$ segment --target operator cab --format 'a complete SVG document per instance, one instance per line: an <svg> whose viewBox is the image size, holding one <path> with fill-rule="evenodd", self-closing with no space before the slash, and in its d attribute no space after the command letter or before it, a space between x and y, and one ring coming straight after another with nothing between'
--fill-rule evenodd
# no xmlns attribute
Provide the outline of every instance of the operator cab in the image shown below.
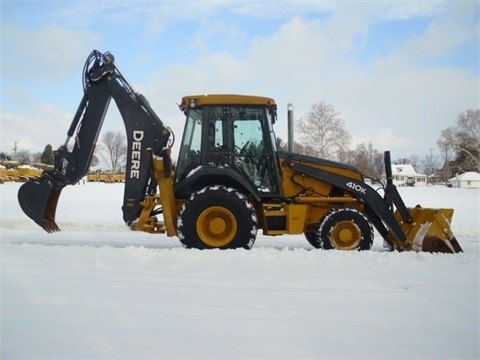
<svg viewBox="0 0 480 360"><path fill-rule="evenodd" d="M249 188L253 188L258 195L272 196L279 193L278 174L279 170L275 155L276 151L275 137L272 126L276 118L276 105L273 99L253 96L233 95L184 96L180 108L187 116L184 132L175 173L175 183L179 185L184 182L189 183L188 178L199 172L223 176L223 180L227 182L240 180L249 183ZM197 174L195 178L202 175Z"/></svg>

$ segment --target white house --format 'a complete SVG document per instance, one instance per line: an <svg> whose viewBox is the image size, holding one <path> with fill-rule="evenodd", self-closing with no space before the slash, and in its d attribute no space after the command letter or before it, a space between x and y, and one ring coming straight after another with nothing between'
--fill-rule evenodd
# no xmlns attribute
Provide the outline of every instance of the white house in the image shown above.
<svg viewBox="0 0 480 360"><path fill-rule="evenodd" d="M448 180L448 183L452 185L453 187L464 188L480 188L480 174L476 172L467 172L462 174L461 174L454 177Z"/></svg>
<svg viewBox="0 0 480 360"><path fill-rule="evenodd" d="M408 186L423 187L427 185L427 175L417 173L411 164L392 164L392 172L393 184L397 186Z"/></svg>

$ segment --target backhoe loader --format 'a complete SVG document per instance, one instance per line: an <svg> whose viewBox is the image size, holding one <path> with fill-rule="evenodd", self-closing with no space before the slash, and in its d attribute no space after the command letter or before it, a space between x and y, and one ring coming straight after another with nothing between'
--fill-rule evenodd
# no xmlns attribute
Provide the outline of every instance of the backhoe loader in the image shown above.
<svg viewBox="0 0 480 360"><path fill-rule="evenodd" d="M453 209L407 208L392 181L390 155L385 152L386 183L382 194L366 183L364 175L353 166L286 151L277 151L273 126L277 118L277 103L270 97L225 94L184 96L179 107L186 119L177 162L173 165L171 155L174 135L155 113L143 95L136 93L116 66L112 54L94 50L87 59L83 73L83 97L67 133L67 140L55 153L55 169L45 170L40 177L21 186L18 193L19 205L29 217L48 232L59 231L55 214L60 194L65 186L77 183L87 172L110 100L114 99L125 124L128 146L123 206L123 219L132 230L176 236L186 248L209 249L252 248L259 228L265 235L302 234L315 249L366 250L372 247L375 228L390 249L454 253L463 251L449 228Z"/></svg>

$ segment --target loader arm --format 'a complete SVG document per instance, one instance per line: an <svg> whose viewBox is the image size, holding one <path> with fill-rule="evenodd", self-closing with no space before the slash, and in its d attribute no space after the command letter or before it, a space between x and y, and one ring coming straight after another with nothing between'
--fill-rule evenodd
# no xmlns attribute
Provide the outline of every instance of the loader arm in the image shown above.
<svg viewBox="0 0 480 360"><path fill-rule="evenodd" d="M387 150L384 155L387 183L384 189L385 193L383 197L361 180L342 175L334 171L321 170L295 160L295 157L287 156L284 161L284 165L294 169L299 173L319 180L344 190L359 201L365 205L365 212L368 218L391 248L401 251L409 250L433 252L456 253L463 251L451 230L450 225L453 209L437 208L422 208L419 204L414 208L407 208L392 180L390 154Z"/></svg>
<svg viewBox="0 0 480 360"><path fill-rule="evenodd" d="M387 226L402 243L405 241L406 237L397 221L395 219L392 211L388 203L374 190L360 181L331 172L323 171L309 166L294 162L287 158L286 165L292 168L302 174L310 176L336 186L350 193L356 197L362 200L379 221L372 221L377 229L383 236L387 236L387 230L383 224Z"/></svg>
<svg viewBox="0 0 480 360"><path fill-rule="evenodd" d="M67 185L74 184L87 174L101 128L111 100L113 98L119 110L125 125L128 146L127 151L126 172L123 204L122 208L124 221L130 223L137 218L141 209L141 201L148 195L156 192L156 182L151 170L151 162L145 157L145 151L148 147L155 155L159 155L165 147L172 147L173 134L162 122L152 109L146 99L140 94L136 93L114 64L114 56L108 52L104 54L94 50L89 56L85 64L83 76L84 86L84 94L67 133L67 140L55 153L55 164L53 170L45 171L39 179L26 183L20 188L18 196L21 207L30 218L48 231L59 231L55 221L55 210L61 190ZM73 144L70 150L68 144L73 137Z"/></svg>

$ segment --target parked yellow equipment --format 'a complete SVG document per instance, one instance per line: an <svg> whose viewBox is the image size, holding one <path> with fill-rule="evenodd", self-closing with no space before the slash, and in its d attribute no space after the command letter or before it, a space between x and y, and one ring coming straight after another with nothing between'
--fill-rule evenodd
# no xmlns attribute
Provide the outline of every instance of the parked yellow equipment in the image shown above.
<svg viewBox="0 0 480 360"><path fill-rule="evenodd" d="M42 175L43 170L33 165L22 165L17 161L6 160L1 162L1 164L4 168L0 169L0 177L2 177L4 181L20 181L22 182L34 179Z"/></svg>
<svg viewBox="0 0 480 360"><path fill-rule="evenodd" d="M1 165L0 166L0 184L3 184L7 179L7 171L5 166Z"/></svg>
<svg viewBox="0 0 480 360"><path fill-rule="evenodd" d="M17 161L6 160L1 162L1 165L5 167L2 170L4 181L18 181L19 177L19 175L18 166L21 164Z"/></svg>
<svg viewBox="0 0 480 360"><path fill-rule="evenodd" d="M87 181L92 182L101 182L110 183L121 182L125 181L125 173L120 172L106 171L95 171L87 174Z"/></svg>

